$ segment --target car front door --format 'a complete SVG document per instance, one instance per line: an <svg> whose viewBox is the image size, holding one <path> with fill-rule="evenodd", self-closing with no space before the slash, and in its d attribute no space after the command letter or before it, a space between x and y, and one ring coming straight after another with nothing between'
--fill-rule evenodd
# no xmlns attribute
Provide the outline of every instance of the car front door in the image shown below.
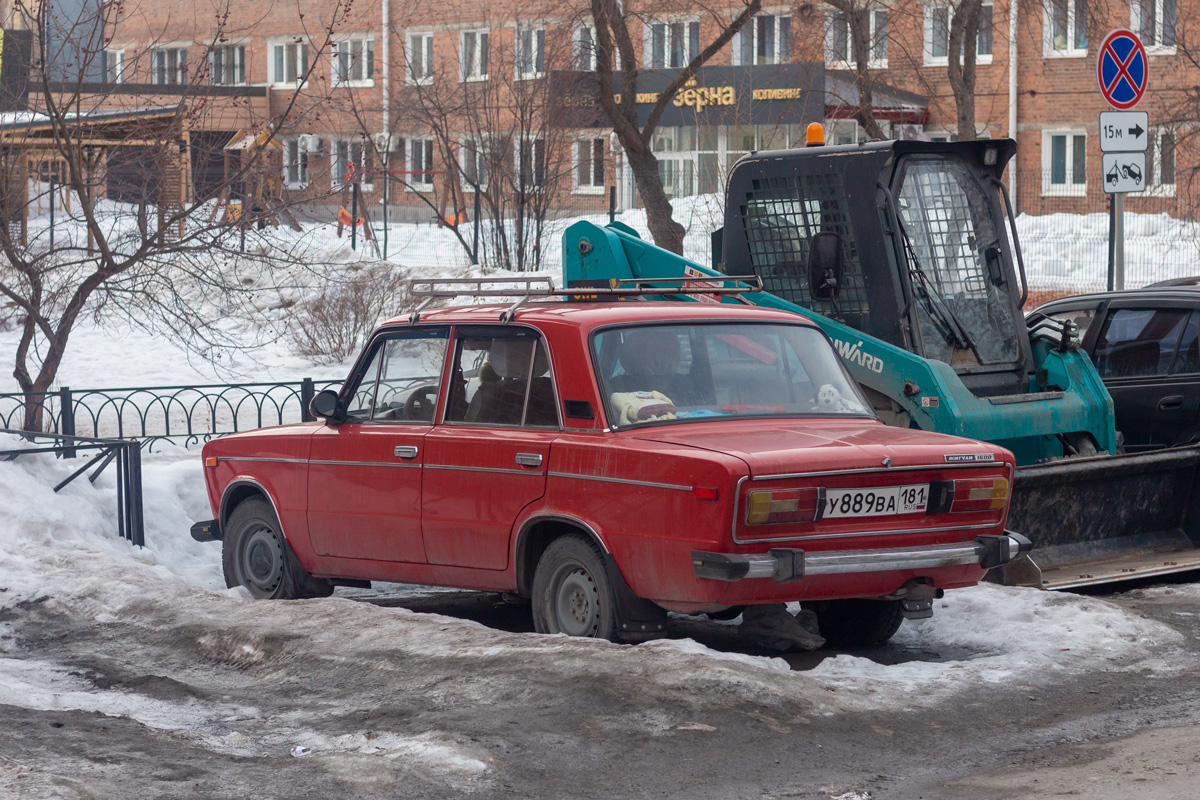
<svg viewBox="0 0 1200 800"><path fill-rule="evenodd" d="M558 407L545 341L535 330L513 326L500 327L457 326L455 332L447 401L443 422L427 435L422 502L422 527L426 553L431 564L498 570L508 567L511 529L522 508L544 495L551 443L561 434Z"/></svg>
<svg viewBox="0 0 1200 800"><path fill-rule="evenodd" d="M1166 385L1166 378L1175 360L1182 335L1192 311L1185 307L1159 306L1132 300L1110 303L1093 346L1093 360L1113 399L1117 428L1124 434L1126 448L1134 450L1165 446L1165 430L1164 415L1173 415L1182 408L1184 401L1181 392Z"/></svg>
<svg viewBox="0 0 1200 800"><path fill-rule="evenodd" d="M372 344L342 393L347 402L347 420L341 424L321 426L313 436L310 459L308 520L314 547L319 555L344 558L426 563L420 516L424 441L432 426L441 386L449 333L448 327L407 329L381 334Z"/></svg>
<svg viewBox="0 0 1200 800"><path fill-rule="evenodd" d="M1168 446L1194 441L1200 433L1200 311L1192 310L1189 315L1168 375L1161 385L1162 396L1159 401L1154 439Z"/></svg>

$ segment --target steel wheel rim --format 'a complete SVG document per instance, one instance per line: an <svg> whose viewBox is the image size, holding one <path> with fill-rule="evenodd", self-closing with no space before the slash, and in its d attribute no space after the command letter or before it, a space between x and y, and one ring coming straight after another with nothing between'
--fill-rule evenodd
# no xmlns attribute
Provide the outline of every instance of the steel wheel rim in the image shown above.
<svg viewBox="0 0 1200 800"><path fill-rule="evenodd" d="M252 592L267 595L273 594L282 580L283 566L283 551L277 534L269 527L263 526L254 530L246 539L246 543L242 549L241 568L242 575Z"/></svg>
<svg viewBox="0 0 1200 800"><path fill-rule="evenodd" d="M572 636L594 636L599 627L599 595L594 579L585 569L579 566L566 567L556 584L553 595L553 612L559 631Z"/></svg>

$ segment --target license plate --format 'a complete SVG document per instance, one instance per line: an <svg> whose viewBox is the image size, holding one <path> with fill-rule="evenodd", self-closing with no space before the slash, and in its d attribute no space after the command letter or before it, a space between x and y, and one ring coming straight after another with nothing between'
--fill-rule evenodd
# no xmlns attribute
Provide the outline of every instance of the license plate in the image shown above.
<svg viewBox="0 0 1200 800"><path fill-rule="evenodd" d="M917 484L904 486L872 488L826 489L826 501L823 518L897 515L925 511L929 494L929 484Z"/></svg>

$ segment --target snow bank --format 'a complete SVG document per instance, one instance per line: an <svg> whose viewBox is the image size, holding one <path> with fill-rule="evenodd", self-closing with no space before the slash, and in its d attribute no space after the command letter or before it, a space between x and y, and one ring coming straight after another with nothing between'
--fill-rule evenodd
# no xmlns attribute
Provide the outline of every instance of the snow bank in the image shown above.
<svg viewBox="0 0 1200 800"><path fill-rule="evenodd" d="M1077 214L1059 214L1034 215L1020 214L1017 223L1030 286L1035 289L1069 288L1080 291L1104 289L1107 285L1108 239L1108 217L1107 213ZM1148 214L1125 212L1125 286L1135 288L1166 279L1200 274L1200 223L1176 219L1165 213Z"/></svg>

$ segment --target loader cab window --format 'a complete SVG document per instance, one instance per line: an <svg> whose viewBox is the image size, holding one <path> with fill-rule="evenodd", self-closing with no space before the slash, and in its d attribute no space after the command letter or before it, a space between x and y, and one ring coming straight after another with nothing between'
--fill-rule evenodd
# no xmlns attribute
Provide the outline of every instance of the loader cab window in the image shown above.
<svg viewBox="0 0 1200 800"><path fill-rule="evenodd" d="M895 194L905 253L914 309L926 357L943 361L959 369L1013 365L1021 356L1017 336L1019 325L1012 308L1008 272L1002 258L1001 237L1005 235L993 213L995 199L962 160L940 157L909 157L901 168L898 189Z"/></svg>
<svg viewBox="0 0 1200 800"><path fill-rule="evenodd" d="M867 329L868 306L866 288L849 211L850 204L841 174L801 174L754 179L740 209L746 232L753 271L762 278L765 290L783 299L833 318L840 318L857 329ZM820 231L838 234L843 247L844 273L839 295L835 301L811 298L808 270L811 237Z"/></svg>

